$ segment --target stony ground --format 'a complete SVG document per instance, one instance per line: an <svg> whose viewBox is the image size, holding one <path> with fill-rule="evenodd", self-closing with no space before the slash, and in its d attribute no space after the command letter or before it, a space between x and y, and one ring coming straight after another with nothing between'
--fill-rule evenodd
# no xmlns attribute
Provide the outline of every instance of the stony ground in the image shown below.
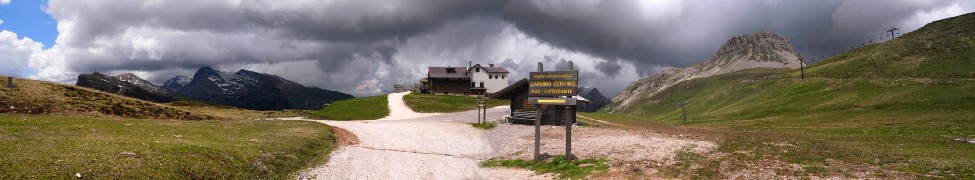
<svg viewBox="0 0 975 180"><path fill-rule="evenodd" d="M316 121L346 130L355 136L355 143L349 143L332 153L327 164L311 169L300 175L299 179L551 179L552 175L537 175L529 170L515 169L483 168L477 164L481 161L492 158L515 159L531 159L532 153L534 126L502 124L491 130L474 129L469 123L476 122L477 111L437 114L414 113L401 100L403 94L390 94L391 115L381 120L367 121ZM642 162L665 163L677 151L683 149L703 152L712 150L716 145L712 142L685 139L647 132L612 129L576 127L573 131L573 154L582 157L603 157L620 164L633 164L627 162ZM541 153L564 154L564 127L543 126ZM508 106L489 109L487 115L489 121L498 121L508 114ZM607 177L612 178L612 172L623 171L622 167L614 166Z"/></svg>

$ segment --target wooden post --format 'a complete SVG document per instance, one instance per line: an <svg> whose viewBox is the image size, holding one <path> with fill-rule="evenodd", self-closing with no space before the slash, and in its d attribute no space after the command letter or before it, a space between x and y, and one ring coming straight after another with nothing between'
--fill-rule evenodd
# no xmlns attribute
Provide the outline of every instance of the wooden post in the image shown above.
<svg viewBox="0 0 975 180"><path fill-rule="evenodd" d="M566 160L573 160L574 158L571 153L571 138L572 126L574 121L575 111L573 110L574 106L565 106L565 110L564 114L566 115L564 124L566 132L566 146L565 144L566 153L565 151ZM570 71L574 70L573 64L572 61L569 61L568 66L568 70ZM567 98L572 98L571 96Z"/></svg>
<svg viewBox="0 0 975 180"><path fill-rule="evenodd" d="M539 153L540 145L540 132L541 110L541 105L536 103L535 129L535 133L534 154L534 161L538 161L542 160L540 156L540 151ZM540 61L538 64L537 71L539 72L543 72L543 65Z"/></svg>
<svg viewBox="0 0 975 180"><path fill-rule="evenodd" d="M572 123L573 116L576 114L571 111L571 106L565 106L565 112L562 114L565 114L565 121L563 125L565 126L566 134L565 156L566 160L572 160L574 159L571 153L571 136L573 121Z"/></svg>

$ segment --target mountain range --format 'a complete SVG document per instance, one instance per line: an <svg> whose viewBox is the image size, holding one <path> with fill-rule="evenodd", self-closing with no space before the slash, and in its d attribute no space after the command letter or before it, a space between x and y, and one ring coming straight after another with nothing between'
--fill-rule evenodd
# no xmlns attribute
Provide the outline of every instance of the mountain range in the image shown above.
<svg viewBox="0 0 975 180"><path fill-rule="evenodd" d="M307 87L275 75L260 73L243 69L233 73L219 71L209 67L202 67L192 77L176 76L166 81L162 86L158 86L129 73L116 76L108 76L97 72L90 74L80 74L76 86L86 87L102 91L150 101L163 103L184 100L191 100L257 110L308 109L322 109L325 103L353 98L353 96L339 92L313 87Z"/></svg>
<svg viewBox="0 0 975 180"><path fill-rule="evenodd" d="M769 32L759 32L743 35L731 38L707 61L682 68L670 68L633 82L627 88L614 98L604 107L604 111L617 112L632 107L637 101L654 95L678 83L694 79L703 78L754 68L783 68L796 69L800 68L799 55L789 40L781 35Z"/></svg>

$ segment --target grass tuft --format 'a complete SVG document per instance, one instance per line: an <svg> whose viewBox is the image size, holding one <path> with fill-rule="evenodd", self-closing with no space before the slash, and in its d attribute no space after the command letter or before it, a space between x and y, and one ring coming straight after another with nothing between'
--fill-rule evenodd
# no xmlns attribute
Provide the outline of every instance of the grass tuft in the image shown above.
<svg viewBox="0 0 975 180"><path fill-rule="evenodd" d="M493 122L484 122L482 123L470 123L473 127L483 129L492 129L496 127L497 125L497 123Z"/></svg>
<svg viewBox="0 0 975 180"><path fill-rule="evenodd" d="M487 167L525 168L534 171L539 174L550 173L554 173L559 174L559 179L581 179L587 177L594 171L604 171L609 169L608 160L604 158L600 158L582 159L571 161L566 160L564 155L557 155L547 160L537 161L517 159L513 160L500 160L494 159L483 161L480 166Z"/></svg>

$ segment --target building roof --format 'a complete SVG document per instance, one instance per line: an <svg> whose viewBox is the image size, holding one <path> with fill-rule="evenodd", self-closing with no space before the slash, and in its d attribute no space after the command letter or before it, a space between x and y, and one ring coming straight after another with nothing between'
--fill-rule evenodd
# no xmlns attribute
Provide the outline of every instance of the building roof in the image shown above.
<svg viewBox="0 0 975 180"><path fill-rule="evenodd" d="M528 82L529 82L528 78L524 78L524 79L518 81L488 96L488 98L495 99L511 99L517 96L521 93L524 93L528 91Z"/></svg>
<svg viewBox="0 0 975 180"><path fill-rule="evenodd" d="M482 68L489 73L508 73L510 72L501 67L496 67L492 64L488 67L481 66L480 64L475 64L477 65L472 66L472 68Z"/></svg>
<svg viewBox="0 0 975 180"><path fill-rule="evenodd" d="M468 78L466 74L467 74L467 68L465 67L429 67L428 72L428 77L431 78ZM449 73L448 73L448 68L453 68L455 72Z"/></svg>
<svg viewBox="0 0 975 180"><path fill-rule="evenodd" d="M507 70L501 67L483 67L487 72L492 73L510 73Z"/></svg>

